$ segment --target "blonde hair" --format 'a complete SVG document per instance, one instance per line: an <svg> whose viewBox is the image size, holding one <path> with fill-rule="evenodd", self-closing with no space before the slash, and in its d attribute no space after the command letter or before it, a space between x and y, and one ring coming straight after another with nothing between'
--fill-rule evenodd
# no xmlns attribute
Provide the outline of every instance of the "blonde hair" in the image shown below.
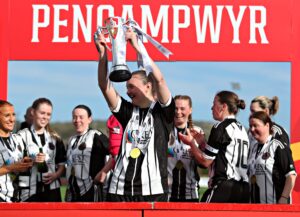
<svg viewBox="0 0 300 217"><path fill-rule="evenodd" d="M274 115L278 112L279 108L279 98L276 96L275 96L271 99L265 96L256 96L251 102L251 104L257 102L261 109L268 109L270 115Z"/></svg>

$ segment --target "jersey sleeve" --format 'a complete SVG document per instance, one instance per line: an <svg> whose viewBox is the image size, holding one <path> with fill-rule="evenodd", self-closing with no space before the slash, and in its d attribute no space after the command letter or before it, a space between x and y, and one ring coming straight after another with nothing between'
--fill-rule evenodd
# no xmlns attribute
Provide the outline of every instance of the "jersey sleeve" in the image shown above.
<svg viewBox="0 0 300 217"><path fill-rule="evenodd" d="M277 162L277 164L285 176L287 176L291 174L296 174L294 163L292 157L292 155L291 151L289 147L281 144L281 146L279 145L276 150L275 153L275 159Z"/></svg>
<svg viewBox="0 0 300 217"><path fill-rule="evenodd" d="M97 134L95 133L93 141L92 152L91 150L90 169L90 175L94 180L94 178L97 174L103 167L105 163L105 156L109 154L108 147L109 142L108 141L107 137L103 134Z"/></svg>
<svg viewBox="0 0 300 217"><path fill-rule="evenodd" d="M66 150L64 144L62 140L57 140L56 145L56 149L55 164L64 164L66 161Z"/></svg>
<svg viewBox="0 0 300 217"><path fill-rule="evenodd" d="M281 131L276 133L275 134L275 139L279 140L281 143L287 146L291 146L290 145L289 137L285 130L281 127L281 129L280 127Z"/></svg>
<svg viewBox="0 0 300 217"><path fill-rule="evenodd" d="M133 104L127 101L122 97L120 97L119 100L120 100L120 104L117 110L113 110L112 112L113 114L121 124L124 130L126 127L126 126L132 115L133 109Z"/></svg>
<svg viewBox="0 0 300 217"><path fill-rule="evenodd" d="M213 127L210 134L208 141L208 142L205 147L204 153L204 157L211 160L215 159L215 158L218 154L220 149L221 149L223 144L230 143L230 139L227 133L223 128L221 124L218 125Z"/></svg>
<svg viewBox="0 0 300 217"><path fill-rule="evenodd" d="M164 115L164 116L166 119L167 123L173 123L175 115L175 102L173 97L172 96L170 102L165 105L161 105L160 103L160 105L162 108Z"/></svg>

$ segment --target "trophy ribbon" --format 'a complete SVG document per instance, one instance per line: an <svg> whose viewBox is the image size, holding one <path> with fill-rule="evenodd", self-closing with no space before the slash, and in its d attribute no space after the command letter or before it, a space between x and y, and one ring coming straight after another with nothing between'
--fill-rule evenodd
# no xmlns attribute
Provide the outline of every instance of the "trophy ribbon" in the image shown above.
<svg viewBox="0 0 300 217"><path fill-rule="evenodd" d="M138 68L146 70L147 74L151 72L153 72L149 55L142 41L142 36L138 36L138 44L141 50L141 55L139 52L138 56L138 60L137 62L138 64Z"/></svg>
<svg viewBox="0 0 300 217"><path fill-rule="evenodd" d="M153 70L150 63L151 63L149 55L143 43L143 36L145 36L161 53L168 58L172 53L171 51L164 47L158 42L150 36L144 32L143 31L137 23L137 22L131 19L130 19L126 22L127 28L129 27L133 28L136 33L137 33L138 39L138 43L141 50L141 54L138 55L138 66L139 68L143 68L145 69L147 73L152 72Z"/></svg>
<svg viewBox="0 0 300 217"><path fill-rule="evenodd" d="M137 23L137 22L131 19L130 19L126 22L130 25L127 25L131 27L139 34L141 34L147 38L147 40L149 40L163 55L169 59L169 56L173 54L173 53L166 48L149 35L143 31Z"/></svg>

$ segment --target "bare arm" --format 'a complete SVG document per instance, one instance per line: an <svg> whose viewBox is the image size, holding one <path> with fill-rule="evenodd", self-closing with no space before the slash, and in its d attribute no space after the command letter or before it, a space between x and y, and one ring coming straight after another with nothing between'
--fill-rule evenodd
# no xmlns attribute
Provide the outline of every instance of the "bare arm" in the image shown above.
<svg viewBox="0 0 300 217"><path fill-rule="evenodd" d="M101 170L101 171L98 172L94 179L94 182L97 183L104 183L106 177L108 172L112 169L113 169L114 164L114 160L111 156L105 165Z"/></svg>
<svg viewBox="0 0 300 217"><path fill-rule="evenodd" d="M284 204L288 203L288 199L290 196L293 188L294 188L296 177L296 175L292 174L286 177L285 185L282 193L280 198L278 202L280 204Z"/></svg>
<svg viewBox="0 0 300 217"><path fill-rule="evenodd" d="M0 168L0 176L10 173L14 172L15 173L19 172L23 172L27 171L31 166L32 168L32 162L26 162L20 161L22 162L18 162L8 165L4 165L1 167Z"/></svg>
<svg viewBox="0 0 300 217"><path fill-rule="evenodd" d="M212 164L213 160L206 159L204 156L202 151L198 148L198 143L200 146L201 147L205 143L204 136L205 135L193 130L192 132L192 134L188 128L187 130L187 135L183 135L182 133L179 133L179 137L181 141L185 144L189 145L191 148L191 150L192 154L197 162L207 168L208 167Z"/></svg>
<svg viewBox="0 0 300 217"><path fill-rule="evenodd" d="M63 165L58 165L58 168L56 172L52 173L48 173L45 175L43 175L43 182L46 184L50 184L57 179L60 178L65 170L65 166Z"/></svg>
<svg viewBox="0 0 300 217"><path fill-rule="evenodd" d="M171 94L169 88L168 88L165 80L159 68L158 67L150 57L150 63L153 70L152 74L154 79L157 92L158 100L161 102L159 103L165 104L167 103L171 96ZM141 54L141 51L139 46L137 40L136 34L134 33L132 29L128 29L125 36L126 36L126 40L130 40L133 47L136 51L137 53Z"/></svg>
<svg viewBox="0 0 300 217"><path fill-rule="evenodd" d="M116 108L119 97L119 96L108 78L107 74L108 72L108 63L106 45L105 38L103 34L98 34L98 38L99 39L95 40L95 45L97 49L99 52L98 75L98 84L110 108L112 109Z"/></svg>

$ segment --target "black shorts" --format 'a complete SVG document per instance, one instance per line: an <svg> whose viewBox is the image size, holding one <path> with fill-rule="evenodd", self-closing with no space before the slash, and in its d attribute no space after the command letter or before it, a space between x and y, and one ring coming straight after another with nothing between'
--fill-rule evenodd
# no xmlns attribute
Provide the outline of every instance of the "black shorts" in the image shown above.
<svg viewBox="0 0 300 217"><path fill-rule="evenodd" d="M250 197L249 184L248 182L238 181L231 179L229 180L219 181L218 183L204 193L201 199L201 202L214 203L249 203Z"/></svg>
<svg viewBox="0 0 300 217"><path fill-rule="evenodd" d="M60 188L58 188L51 190L47 190L43 192L33 195L24 202L60 202L62 201L61 197Z"/></svg>

